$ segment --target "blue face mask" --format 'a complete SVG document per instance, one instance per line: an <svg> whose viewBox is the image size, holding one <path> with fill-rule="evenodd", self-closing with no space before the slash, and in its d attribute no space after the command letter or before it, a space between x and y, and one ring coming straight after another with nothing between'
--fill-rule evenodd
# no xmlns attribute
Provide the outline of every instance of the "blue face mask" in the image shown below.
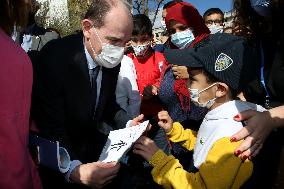
<svg viewBox="0 0 284 189"><path fill-rule="evenodd" d="M195 38L191 30L187 29L189 30L187 30L180 32L176 32L176 33L171 35L171 42L180 49L183 49L188 47L192 42Z"/></svg>
<svg viewBox="0 0 284 189"><path fill-rule="evenodd" d="M270 15L270 0L250 0L251 4L251 6L260 16L267 17Z"/></svg>

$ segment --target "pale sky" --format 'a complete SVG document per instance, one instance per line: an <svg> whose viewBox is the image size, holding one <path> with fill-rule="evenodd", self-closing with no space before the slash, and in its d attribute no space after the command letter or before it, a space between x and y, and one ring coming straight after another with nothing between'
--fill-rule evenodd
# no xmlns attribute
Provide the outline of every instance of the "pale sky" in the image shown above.
<svg viewBox="0 0 284 189"><path fill-rule="evenodd" d="M202 17L205 11L210 8L219 8L224 12L226 12L232 10L233 5L232 0L185 0L185 1L190 3L194 5L198 10ZM161 19L161 8L157 16L157 18L154 24L154 27L152 28L157 28L161 27L161 23L160 25ZM150 13L149 16L151 21L154 15ZM168 2L170 0L168 0L164 2Z"/></svg>

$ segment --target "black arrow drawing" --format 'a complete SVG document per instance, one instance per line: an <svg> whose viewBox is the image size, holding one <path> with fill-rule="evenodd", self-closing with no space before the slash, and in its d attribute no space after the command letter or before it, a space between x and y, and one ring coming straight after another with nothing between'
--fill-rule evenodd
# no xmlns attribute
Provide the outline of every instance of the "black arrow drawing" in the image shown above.
<svg viewBox="0 0 284 189"><path fill-rule="evenodd" d="M127 143L121 140L119 140L121 141L115 144L112 144L110 150L115 149L117 149L118 152L122 147L127 145Z"/></svg>

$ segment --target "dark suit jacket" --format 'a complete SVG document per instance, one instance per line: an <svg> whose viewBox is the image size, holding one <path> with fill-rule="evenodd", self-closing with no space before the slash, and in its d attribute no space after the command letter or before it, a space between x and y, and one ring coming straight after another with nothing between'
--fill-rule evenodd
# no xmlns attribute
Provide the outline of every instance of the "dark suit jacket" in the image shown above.
<svg viewBox="0 0 284 189"><path fill-rule="evenodd" d="M119 128L125 126L126 122L129 118L126 113L117 105L115 97L115 92L118 74L120 69L120 65L112 69L102 68L102 80L99 100L95 116L91 113L91 89L88 70L88 66L84 50L82 33L73 35L60 39L52 41L43 48L40 54L39 61L34 63L35 76L34 80L32 108L32 117L35 121L38 128L43 136L53 140L59 141L61 146L65 147L71 155L71 159L77 159L84 163L96 161L101 151L105 141L105 136L102 136L97 130L97 123L102 121Z"/></svg>

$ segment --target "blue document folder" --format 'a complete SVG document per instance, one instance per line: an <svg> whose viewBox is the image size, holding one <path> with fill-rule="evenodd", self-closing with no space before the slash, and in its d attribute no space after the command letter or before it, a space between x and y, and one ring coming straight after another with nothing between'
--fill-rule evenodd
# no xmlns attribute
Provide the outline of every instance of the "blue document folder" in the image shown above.
<svg viewBox="0 0 284 189"><path fill-rule="evenodd" d="M39 164L52 169L57 170L63 173L67 172L69 170L71 161L70 162L70 157L66 149L62 147L59 146L59 142L57 141L51 141L39 136L34 134L30 134L29 141L29 147L36 150L37 157L36 158Z"/></svg>

